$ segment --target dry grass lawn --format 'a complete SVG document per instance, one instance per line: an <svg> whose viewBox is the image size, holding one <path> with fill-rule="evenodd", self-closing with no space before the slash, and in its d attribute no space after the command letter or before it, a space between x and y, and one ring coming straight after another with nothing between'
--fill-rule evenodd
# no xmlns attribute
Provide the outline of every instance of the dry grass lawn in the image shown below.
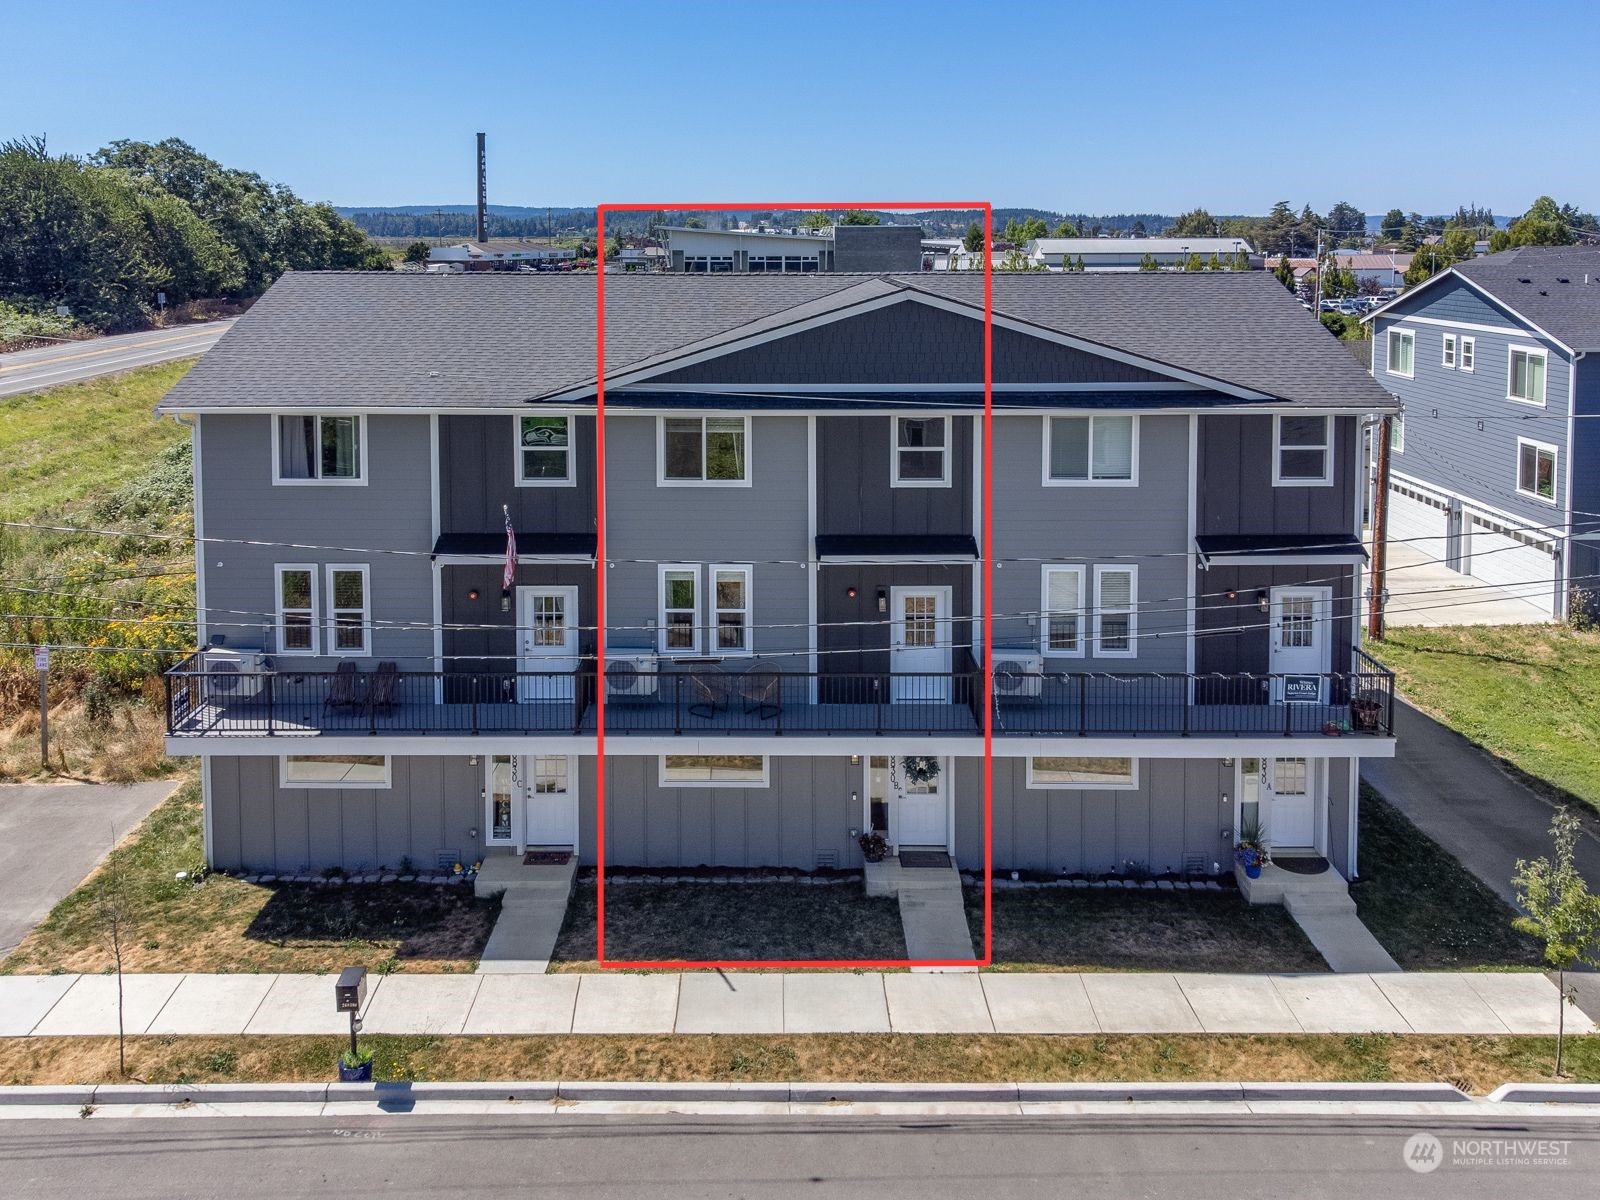
<svg viewBox="0 0 1600 1200"><path fill-rule="evenodd" d="M499 910L498 901L476 901L468 887L416 885L254 885L222 875L202 876L199 787L191 780L151 813L136 831L112 852L97 873L64 899L0 966L0 973L102 972L113 968L100 898L119 887L128 913L123 969L138 972L323 972L355 964L382 971L449 972L473 970ZM189 881L175 879L180 871L190 872Z"/></svg>
<svg viewBox="0 0 1600 1200"><path fill-rule="evenodd" d="M1480 1095L1505 1082L1548 1081L1553 1063L1553 1038L1371 1035L1171 1036L840 1035L780 1036L371 1037L364 1043L375 1052L375 1077L385 1080L592 1080L839 1082L1238 1080L1281 1081L1445 1081ZM189 1038L140 1036L127 1040L130 1076L152 1083L330 1080L344 1040L336 1037ZM8 1085L119 1081L115 1037L0 1039L0 1081ZM1569 1039L1566 1068L1573 1081L1600 1082L1600 1036Z"/></svg>
<svg viewBox="0 0 1600 1200"><path fill-rule="evenodd" d="M21 679L21 671L0 671L0 781L23 781L53 778L90 782L128 783L164 777L192 769L181 760L166 757L164 747L164 718L158 681L152 681L145 696L114 705L108 717L92 720L74 695L54 703L49 714L50 769L41 767L38 742L39 724L33 675ZM20 702L13 692L25 693Z"/></svg>

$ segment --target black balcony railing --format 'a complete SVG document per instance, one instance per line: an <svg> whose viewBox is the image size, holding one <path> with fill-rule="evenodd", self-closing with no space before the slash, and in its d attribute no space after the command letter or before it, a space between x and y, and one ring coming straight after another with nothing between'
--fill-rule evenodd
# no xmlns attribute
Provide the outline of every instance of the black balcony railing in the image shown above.
<svg viewBox="0 0 1600 1200"><path fill-rule="evenodd" d="M660 663L655 671L611 671L600 681L590 662L569 673L401 671L381 662L375 670L301 671L288 668L257 672L226 671L194 654L165 675L168 732L173 737L218 736L581 734L597 730L597 693L603 681L607 735L880 735L979 736L983 732L984 696L990 696L994 734L1001 737L1390 735L1393 727L1393 675L1358 651L1354 671L1324 674L1006 673L989 682L980 670L913 674L780 671L755 660L740 665Z"/></svg>

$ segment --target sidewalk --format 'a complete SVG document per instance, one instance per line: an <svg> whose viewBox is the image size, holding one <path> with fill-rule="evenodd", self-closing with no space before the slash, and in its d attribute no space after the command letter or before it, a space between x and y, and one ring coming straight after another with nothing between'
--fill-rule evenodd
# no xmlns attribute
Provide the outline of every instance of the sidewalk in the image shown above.
<svg viewBox="0 0 1600 1200"><path fill-rule="evenodd" d="M1451 973L1258 975L1110 973L926 974L835 973L747 974L696 973L644 975L608 973L578 975L394 975L370 979L364 1033L445 1035L933 1033L966 1034L1323 1033L1554 1034L1557 1020L1557 989L1539 973ZM129 1034L224 1035L340 1034L348 1031L348 1018L334 1010L334 975L149 975L124 976L126 1029ZM0 1037L115 1035L117 979L108 975L0 976ZM1596 1032L1594 1023L1570 1005L1565 1016L1569 1034Z"/></svg>

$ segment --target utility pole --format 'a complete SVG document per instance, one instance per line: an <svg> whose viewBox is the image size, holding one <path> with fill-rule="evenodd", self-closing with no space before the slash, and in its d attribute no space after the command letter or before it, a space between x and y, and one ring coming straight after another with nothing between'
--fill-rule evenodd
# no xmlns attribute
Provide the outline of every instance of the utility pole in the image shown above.
<svg viewBox="0 0 1600 1200"><path fill-rule="evenodd" d="M1314 313L1320 320L1323 289L1323 265L1321 261L1321 229L1318 227L1316 234L1315 257L1315 273L1316 281Z"/></svg>
<svg viewBox="0 0 1600 1200"><path fill-rule="evenodd" d="M1386 413L1380 420L1378 453L1372 526L1373 534L1372 560L1367 631L1369 638L1380 641L1384 638L1384 600L1386 585L1386 573L1390 456L1393 416Z"/></svg>

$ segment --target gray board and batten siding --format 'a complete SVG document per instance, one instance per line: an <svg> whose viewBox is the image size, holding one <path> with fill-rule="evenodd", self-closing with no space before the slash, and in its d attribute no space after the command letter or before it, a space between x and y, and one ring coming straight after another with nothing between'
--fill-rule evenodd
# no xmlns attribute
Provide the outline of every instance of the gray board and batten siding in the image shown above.
<svg viewBox="0 0 1600 1200"><path fill-rule="evenodd" d="M439 416L440 494L440 526L442 534L500 533L504 524L503 505L508 505L515 530L545 533L593 534L596 522L595 417L579 416L572 418L574 482L570 485L517 486L515 475L520 415L444 415Z"/></svg>
<svg viewBox="0 0 1600 1200"><path fill-rule="evenodd" d="M1347 534L1354 533L1356 490L1360 485L1357 418L1350 416L1333 417L1332 483L1324 486L1273 486L1274 418L1268 415L1238 415L1207 413L1199 416L1198 476L1200 483L1196 533L1200 535L1247 534Z"/></svg>
<svg viewBox="0 0 1600 1200"><path fill-rule="evenodd" d="M960 415L949 417L948 486L893 487L892 460L896 420L889 416L822 416L816 417L817 465L817 530L820 535L969 535L973 532L974 480L973 465L975 417Z"/></svg>

